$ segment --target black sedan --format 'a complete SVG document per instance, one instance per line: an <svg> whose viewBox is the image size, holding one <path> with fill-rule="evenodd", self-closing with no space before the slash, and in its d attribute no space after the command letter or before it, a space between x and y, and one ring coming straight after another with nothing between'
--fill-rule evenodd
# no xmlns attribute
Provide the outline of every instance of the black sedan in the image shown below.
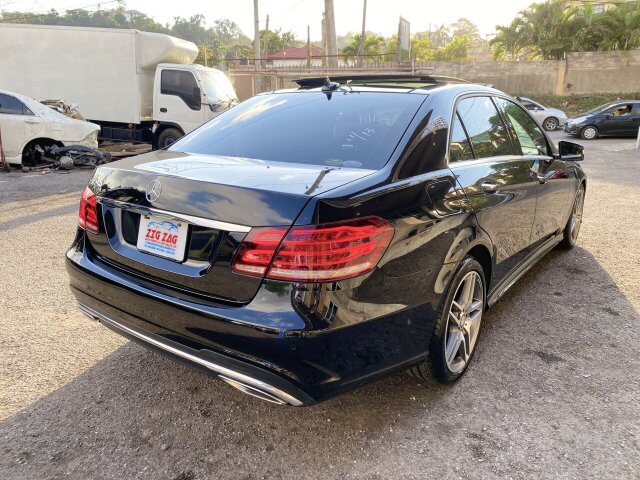
<svg viewBox="0 0 640 480"><path fill-rule="evenodd" d="M582 146L561 141L557 150L526 110L500 91L443 77L399 77L301 79L299 88L256 96L229 110L166 149L98 167L81 197L77 233L66 262L72 289L84 313L127 338L211 374L246 393L277 404L309 405L403 369L419 377L432 374L443 383L455 382L466 371L476 350L483 315L529 268L554 247L573 248L580 228L586 187Z"/></svg>
<svg viewBox="0 0 640 480"><path fill-rule="evenodd" d="M640 100L627 100L625 101L618 101L600 106L588 112L569 119L565 124L565 132L572 135L578 135L587 140L595 139L601 136L630 136L634 137L639 135L640 125Z"/></svg>

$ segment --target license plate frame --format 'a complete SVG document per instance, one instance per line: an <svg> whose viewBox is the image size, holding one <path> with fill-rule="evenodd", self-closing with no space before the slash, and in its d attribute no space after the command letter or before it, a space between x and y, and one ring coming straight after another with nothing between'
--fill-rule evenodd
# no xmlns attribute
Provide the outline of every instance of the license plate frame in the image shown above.
<svg viewBox="0 0 640 480"><path fill-rule="evenodd" d="M181 263L185 260L185 254L189 224L185 222L159 216L151 215L141 215L137 241L137 247L139 251L173 261Z"/></svg>

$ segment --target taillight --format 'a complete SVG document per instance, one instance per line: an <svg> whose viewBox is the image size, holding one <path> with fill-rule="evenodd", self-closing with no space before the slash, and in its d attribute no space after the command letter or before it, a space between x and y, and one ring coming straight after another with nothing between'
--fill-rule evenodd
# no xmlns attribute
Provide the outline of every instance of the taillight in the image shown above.
<svg viewBox="0 0 640 480"><path fill-rule="evenodd" d="M97 208L97 199L95 194L87 187L83 190L81 198L78 215L78 222L79 226L87 231L96 234L99 232Z"/></svg>
<svg viewBox="0 0 640 480"><path fill-rule="evenodd" d="M371 271L378 263L388 246L394 234L394 229L388 222L376 217L368 217L360 219L336 223L305 226L294 226L287 232L286 227L263 228L255 228L251 230L241 245L233 261L232 268L235 272L272 279L302 282L323 282L340 280L354 277Z"/></svg>

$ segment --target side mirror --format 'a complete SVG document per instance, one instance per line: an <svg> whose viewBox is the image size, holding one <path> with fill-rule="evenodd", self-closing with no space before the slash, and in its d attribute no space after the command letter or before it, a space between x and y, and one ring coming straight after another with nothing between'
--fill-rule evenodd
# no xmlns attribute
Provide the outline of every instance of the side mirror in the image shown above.
<svg viewBox="0 0 640 480"><path fill-rule="evenodd" d="M559 159L566 161L580 161L584 160L584 147L576 143L565 141L560 141L558 145L559 149Z"/></svg>
<svg viewBox="0 0 640 480"><path fill-rule="evenodd" d="M194 86L196 87L193 87L193 102L194 106L198 106L201 105L202 101L202 97L201 90L198 86Z"/></svg>

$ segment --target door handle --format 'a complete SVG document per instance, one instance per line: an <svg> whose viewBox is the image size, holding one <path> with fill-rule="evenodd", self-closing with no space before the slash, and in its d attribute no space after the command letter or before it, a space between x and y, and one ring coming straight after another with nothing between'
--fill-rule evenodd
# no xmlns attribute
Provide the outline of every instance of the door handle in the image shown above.
<svg viewBox="0 0 640 480"><path fill-rule="evenodd" d="M37 124L40 122L37 120L27 119L23 121L25 122L25 123L33 125Z"/></svg>
<svg viewBox="0 0 640 480"><path fill-rule="evenodd" d="M167 108L163 107L161 107L160 110L161 113L165 113L167 112Z"/></svg>
<svg viewBox="0 0 640 480"><path fill-rule="evenodd" d="M499 186L497 183L489 182L484 182L480 185L485 193L495 193L499 190Z"/></svg>

